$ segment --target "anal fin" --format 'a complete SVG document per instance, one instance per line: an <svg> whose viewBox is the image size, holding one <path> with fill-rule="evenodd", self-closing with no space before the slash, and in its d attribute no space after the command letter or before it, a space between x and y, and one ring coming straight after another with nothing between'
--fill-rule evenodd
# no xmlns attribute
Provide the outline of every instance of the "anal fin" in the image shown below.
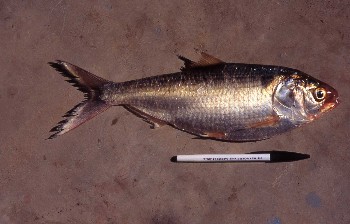
<svg viewBox="0 0 350 224"><path fill-rule="evenodd" d="M142 118L143 118L144 121L151 124L151 128L154 129L161 127L167 124L166 122L156 118L150 115L135 107L130 105L124 105L125 108L136 115Z"/></svg>

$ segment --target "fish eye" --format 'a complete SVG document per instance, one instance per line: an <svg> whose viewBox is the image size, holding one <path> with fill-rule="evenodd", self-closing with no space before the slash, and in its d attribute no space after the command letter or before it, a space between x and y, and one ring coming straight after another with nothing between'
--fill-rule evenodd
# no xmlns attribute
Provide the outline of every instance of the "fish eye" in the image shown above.
<svg viewBox="0 0 350 224"><path fill-rule="evenodd" d="M317 88L315 91L315 98L318 102L319 101L323 100L326 96L326 90L323 88Z"/></svg>

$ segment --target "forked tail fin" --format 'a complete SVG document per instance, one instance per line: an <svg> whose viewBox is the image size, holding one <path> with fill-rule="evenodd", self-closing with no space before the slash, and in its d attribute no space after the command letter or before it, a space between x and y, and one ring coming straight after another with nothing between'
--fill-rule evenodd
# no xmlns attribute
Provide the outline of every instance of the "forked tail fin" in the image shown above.
<svg viewBox="0 0 350 224"><path fill-rule="evenodd" d="M50 139L54 138L67 132L75 128L99 114L109 108L111 105L100 99L101 89L105 84L112 83L109 81L94 75L72 64L66 62L60 61L55 62L50 62L49 64L58 71L64 76L70 79L65 80L70 83L84 93L85 99L64 115L65 119L59 122L57 126L51 129L50 132L55 132L48 138Z"/></svg>

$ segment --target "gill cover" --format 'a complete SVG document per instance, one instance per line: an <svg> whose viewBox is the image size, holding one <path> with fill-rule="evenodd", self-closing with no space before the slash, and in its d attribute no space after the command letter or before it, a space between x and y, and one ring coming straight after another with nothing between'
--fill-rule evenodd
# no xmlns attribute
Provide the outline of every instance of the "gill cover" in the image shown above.
<svg viewBox="0 0 350 224"><path fill-rule="evenodd" d="M302 78L287 77L278 84L274 93L273 100L273 107L275 111L281 118L285 118L287 119L297 126L307 122L311 121L308 115L305 110L305 82Z"/></svg>

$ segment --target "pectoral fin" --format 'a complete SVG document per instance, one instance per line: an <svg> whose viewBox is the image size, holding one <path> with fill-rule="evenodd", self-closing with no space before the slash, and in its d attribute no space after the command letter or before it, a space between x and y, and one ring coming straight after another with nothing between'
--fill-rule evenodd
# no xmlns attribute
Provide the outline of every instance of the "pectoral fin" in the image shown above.
<svg viewBox="0 0 350 224"><path fill-rule="evenodd" d="M277 115L272 115L266 118L266 119L259 122L254 123L249 125L249 128L256 128L271 127L277 125L280 120L280 117Z"/></svg>

